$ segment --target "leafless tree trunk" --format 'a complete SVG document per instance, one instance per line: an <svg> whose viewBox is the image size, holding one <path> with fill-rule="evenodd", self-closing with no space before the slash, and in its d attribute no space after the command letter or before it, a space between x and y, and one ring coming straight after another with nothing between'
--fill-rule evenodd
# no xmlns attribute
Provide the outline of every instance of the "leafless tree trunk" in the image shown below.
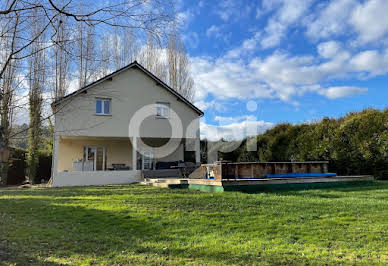
<svg viewBox="0 0 388 266"><path fill-rule="evenodd" d="M127 65L136 60L139 54L139 50L135 33L132 29L122 28L116 28L114 34L113 40L114 68L116 70L121 68Z"/></svg>
<svg viewBox="0 0 388 266"><path fill-rule="evenodd" d="M12 55L16 48L17 38L19 23L19 15L15 13L15 17L9 16L0 17L0 64L5 67L1 70L2 74L0 80L0 106L1 110L0 119L1 119L0 124L1 126L0 131L1 145L0 149L6 148L9 144L12 127L12 121L14 109L14 98L16 91L17 84L16 80L18 71L17 66L17 61L12 59ZM8 162L0 162L0 185L6 185L8 178Z"/></svg>
<svg viewBox="0 0 388 266"><path fill-rule="evenodd" d="M170 86L190 101L193 99L194 93L194 82L190 74L190 64L189 60L184 43L180 37L177 33L173 32L174 33L169 34L167 51L168 57L169 82L168 82Z"/></svg>
<svg viewBox="0 0 388 266"><path fill-rule="evenodd" d="M70 68L71 60L71 47L69 38L71 33L68 28L67 19L66 17L62 15L57 19L56 23L58 24L57 28L57 32L55 40L56 45L53 49L54 55L54 69L55 73L53 73L54 79L54 89L52 95L53 99L57 100L62 97L66 94L69 83Z"/></svg>
<svg viewBox="0 0 388 266"><path fill-rule="evenodd" d="M153 74L159 78L164 81L166 81L167 72L163 60L163 54L162 56L163 50L160 45L155 43L155 40L152 35L149 34L147 37L147 42L145 46L142 50L139 56L139 62L148 70Z"/></svg>
<svg viewBox="0 0 388 266"><path fill-rule="evenodd" d="M122 63L122 67L134 61L135 61L139 54L139 48L137 39L135 33L133 29L123 28L122 31L122 40L123 45L121 51Z"/></svg>
<svg viewBox="0 0 388 266"><path fill-rule="evenodd" d="M92 78L95 73L96 68L96 63L97 57L96 59L95 44L95 31L93 26L88 26L84 24L80 24L78 28L77 35L78 58L79 82L79 86L80 88L84 86L90 82Z"/></svg>
<svg viewBox="0 0 388 266"><path fill-rule="evenodd" d="M112 53L111 44L111 39L109 35L105 34L104 37L103 35L99 44L99 59L100 57L99 64L100 64L99 71L101 75L102 76L106 76L111 70Z"/></svg>

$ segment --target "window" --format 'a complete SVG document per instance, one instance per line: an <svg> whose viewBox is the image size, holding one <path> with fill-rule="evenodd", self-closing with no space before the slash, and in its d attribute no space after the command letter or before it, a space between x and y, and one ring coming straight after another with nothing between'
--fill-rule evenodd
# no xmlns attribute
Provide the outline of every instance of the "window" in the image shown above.
<svg viewBox="0 0 388 266"><path fill-rule="evenodd" d="M111 100L109 99L96 99L96 114L101 115L107 115L111 114Z"/></svg>
<svg viewBox="0 0 388 266"><path fill-rule="evenodd" d="M169 116L169 104L167 103L157 103L156 106L156 117L159 118L168 118Z"/></svg>

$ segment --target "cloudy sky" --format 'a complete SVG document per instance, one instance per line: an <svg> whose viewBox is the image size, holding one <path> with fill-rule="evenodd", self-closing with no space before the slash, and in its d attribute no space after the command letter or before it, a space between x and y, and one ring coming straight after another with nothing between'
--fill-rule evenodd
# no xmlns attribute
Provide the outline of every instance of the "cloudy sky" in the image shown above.
<svg viewBox="0 0 388 266"><path fill-rule="evenodd" d="M178 6L184 37L192 63L192 71L196 84L196 93L195 104L206 112L201 124L201 135L212 139L233 134L239 136L261 132L277 123L286 121L295 123L315 121L325 116L336 117L343 115L350 111L357 111L367 107L384 108L388 106L388 20L386 16L388 0L359 1L355 0L316 1L310 0L291 1L287 0L239 1L226 0L216 1L187 1L181 0Z"/></svg>

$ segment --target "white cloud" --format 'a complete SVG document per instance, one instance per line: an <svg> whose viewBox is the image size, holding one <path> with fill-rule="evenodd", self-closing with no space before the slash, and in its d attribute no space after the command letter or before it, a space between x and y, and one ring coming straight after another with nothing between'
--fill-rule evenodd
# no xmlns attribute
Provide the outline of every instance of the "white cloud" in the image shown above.
<svg viewBox="0 0 388 266"><path fill-rule="evenodd" d="M199 43L199 38L198 33L194 32L188 32L188 33L183 35L182 38L186 45L189 47L194 49L198 47Z"/></svg>
<svg viewBox="0 0 388 266"><path fill-rule="evenodd" d="M70 81L67 88L67 94L69 94L79 89L80 89L79 86L79 80L76 78L75 78L71 80Z"/></svg>
<svg viewBox="0 0 388 266"><path fill-rule="evenodd" d="M216 26L217 25L212 25L211 27L207 29L206 34L206 36L210 38L211 37L215 37L217 38L221 36L220 29L221 31L220 27Z"/></svg>
<svg viewBox="0 0 388 266"><path fill-rule="evenodd" d="M206 111L212 104L211 102L207 102L203 100L200 100L193 103L197 108L198 108L203 111Z"/></svg>
<svg viewBox="0 0 388 266"><path fill-rule="evenodd" d="M245 99L259 97L271 97L271 93L269 89L258 80L251 71L248 71L247 66L245 66L243 62L237 61L220 59L216 60L211 58L201 57L196 57L191 60L192 64L191 66L192 72L197 88L198 93L196 95L196 99L197 101L205 99L210 94L211 94L218 99L225 99L232 98Z"/></svg>
<svg viewBox="0 0 388 266"><path fill-rule="evenodd" d="M265 29L266 35L261 41L261 46L266 49L267 48L271 48L276 46L280 44L280 42L284 35L287 28L287 26L275 20L271 20Z"/></svg>
<svg viewBox="0 0 388 266"><path fill-rule="evenodd" d="M312 2L311 0L301 1L285 1L275 1L275 5L281 3L280 7L277 7L277 11L275 15L270 19L265 29L265 34L261 42L261 46L264 48L271 48L279 45L282 40L285 36L289 27L298 22L300 18L304 15L309 8Z"/></svg>
<svg viewBox="0 0 388 266"><path fill-rule="evenodd" d="M329 42L324 42L319 44L317 47L318 53L324 58L332 58L336 56L340 51L341 50L341 46L339 42L333 41L327 41Z"/></svg>
<svg viewBox="0 0 388 266"><path fill-rule="evenodd" d="M268 129L273 128L273 123L269 122L261 121L248 121L246 120L244 121L232 123L228 125L224 125L220 126L210 125L204 122L201 122L200 125L201 138L213 141L221 140L219 139L223 138L229 140L240 140L248 136L253 136L264 133Z"/></svg>
<svg viewBox="0 0 388 266"><path fill-rule="evenodd" d="M219 100L216 101L216 100L207 101L203 100L199 100L194 102L194 105L203 111L210 109L210 108L215 110L219 112L223 112L227 110L226 106L228 105L228 104Z"/></svg>
<svg viewBox="0 0 388 266"><path fill-rule="evenodd" d="M335 99L352 96L357 95L364 94L368 92L368 89L349 86L339 86L337 87L331 87L324 90L320 92L323 95L330 99Z"/></svg>
<svg viewBox="0 0 388 266"><path fill-rule="evenodd" d="M352 13L350 21L351 23L359 34L359 39L364 42L368 42L377 40L381 38L388 33L388 20L386 16L388 8L388 1L384 0L371 0L357 6Z"/></svg>
<svg viewBox="0 0 388 266"><path fill-rule="evenodd" d="M376 50L367 50L357 54L351 59L350 64L353 70L359 72L368 72L371 76L375 76L380 74L384 74L388 72L388 50L381 53Z"/></svg>
<svg viewBox="0 0 388 266"><path fill-rule="evenodd" d="M292 55L288 53L277 51L265 57L253 56L249 53L255 51L254 40L258 39L255 33L253 37L242 42L241 46L226 52L225 56L219 58L205 57L192 57L192 72L197 88L196 101L204 101L210 95L217 100L238 99L242 100L262 98L278 99L298 106L296 97L300 97L307 93L314 93L325 96L330 99L335 99L361 93L367 93L366 89L356 89L348 86L327 88L321 85L328 81L333 82L349 77L363 79L388 73L388 51L368 50L353 54L345 49L341 43L334 41L320 43L317 47L318 55ZM207 108L213 108L210 104Z"/></svg>
<svg viewBox="0 0 388 266"><path fill-rule="evenodd" d="M217 58L209 57L192 57L192 71L197 87L196 100L206 102L206 109L214 106L205 101L210 94L215 101L234 99L244 100L261 98L279 99L285 102L297 105L297 98L307 93L314 93L332 99L367 93L368 89L342 85L337 87L334 81L348 79L365 79L379 75L384 75L388 73L388 49L384 50L388 42L384 43L384 38L388 33L388 22L384 19L385 14L380 10L387 10L388 1L370 0L360 4L358 0L339 0L327 2L316 2L313 9L318 13L307 12L311 7L311 1L262 0L262 6L254 9L261 15L266 14L271 15L263 32L251 28L252 36L242 41L239 46L226 51L224 55ZM325 39L315 46L317 53L294 55L284 50L276 50L272 53L258 54L259 48L275 47L281 42L291 27L301 26L306 27L306 34L314 40ZM361 46L371 40L375 40L373 48ZM218 30L216 26L208 29L208 35L214 34ZM334 37L347 35L345 39ZM223 1L233 5L238 5L229 1ZM327 89L327 82L333 85Z"/></svg>
<svg viewBox="0 0 388 266"><path fill-rule="evenodd" d="M256 120L256 116L252 115L241 115L243 116L230 117L232 116L227 117L221 116L216 116L215 115L214 120L220 122L218 123L225 124L230 123L239 122L243 120L252 121Z"/></svg>
<svg viewBox="0 0 388 266"><path fill-rule="evenodd" d="M226 22L229 21L235 21L241 18L246 17L250 14L249 13L253 10L253 3L245 2L247 1L224 0L220 0L219 2L218 0L218 5L215 5L215 9L214 11L222 20Z"/></svg>
<svg viewBox="0 0 388 266"><path fill-rule="evenodd" d="M324 4L318 5L317 11L319 11L317 15L312 15L306 20L305 24L307 28L307 35L315 40L337 36L349 35L349 33L357 33L357 39L361 44L380 40L388 34L388 21L386 18L386 10L388 10L388 2L385 0L371 0L361 3L357 0L337 0Z"/></svg>
<svg viewBox="0 0 388 266"><path fill-rule="evenodd" d="M315 39L326 38L331 37L337 35L343 34L347 28L349 19L351 15L352 9L356 6L357 2L356 0L337 0L331 2L327 4L319 5L317 10L321 10L320 11L317 16L312 19L312 21L308 21L307 28L307 35Z"/></svg>
<svg viewBox="0 0 388 266"><path fill-rule="evenodd" d="M187 10L177 13L176 18L178 23L180 27L185 28L186 28L193 18L194 16L193 12L190 10Z"/></svg>
<svg viewBox="0 0 388 266"><path fill-rule="evenodd" d="M238 10L238 3L232 0L224 0L219 2L219 7L217 7L216 14L218 14L220 18L224 21L228 21L231 16L232 16L234 12L238 12L235 10Z"/></svg>
<svg viewBox="0 0 388 266"><path fill-rule="evenodd" d="M260 40L261 34L260 32L256 32L251 38L247 39L242 42L241 46L238 47L228 51L225 57L228 58L238 58L242 56L246 55L251 52L255 50L256 50L257 47Z"/></svg>

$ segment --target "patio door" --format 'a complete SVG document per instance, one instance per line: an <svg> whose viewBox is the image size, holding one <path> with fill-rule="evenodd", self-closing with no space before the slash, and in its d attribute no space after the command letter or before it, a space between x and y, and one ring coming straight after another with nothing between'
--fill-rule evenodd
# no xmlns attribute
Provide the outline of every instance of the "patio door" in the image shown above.
<svg viewBox="0 0 388 266"><path fill-rule="evenodd" d="M85 159L86 165L86 167L84 167L84 170L89 171L101 171L105 170L105 164L106 152L105 147L89 146L85 147L85 149L86 154L85 155L86 161Z"/></svg>
<svg viewBox="0 0 388 266"><path fill-rule="evenodd" d="M153 151L151 150L143 150L142 155L142 170L148 170L152 169L153 157Z"/></svg>

